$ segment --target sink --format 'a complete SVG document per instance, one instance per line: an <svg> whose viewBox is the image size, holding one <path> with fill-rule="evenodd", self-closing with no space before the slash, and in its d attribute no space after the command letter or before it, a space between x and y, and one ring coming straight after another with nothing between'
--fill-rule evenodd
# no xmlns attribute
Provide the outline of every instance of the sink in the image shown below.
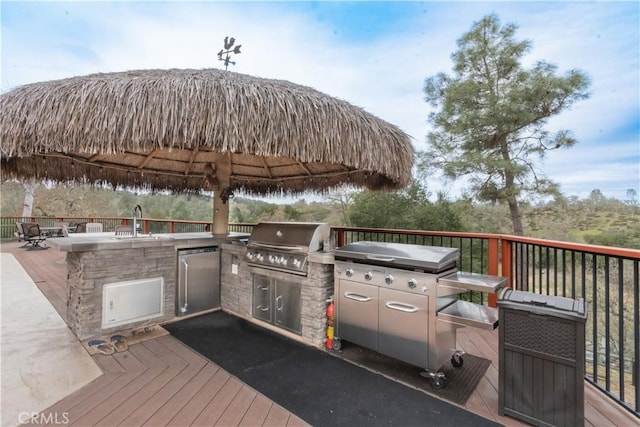
<svg viewBox="0 0 640 427"><path fill-rule="evenodd" d="M151 241L163 239L167 239L164 237L160 236L144 235L140 235L135 237L131 235L122 235L124 236L119 236L111 237L112 240L127 241Z"/></svg>

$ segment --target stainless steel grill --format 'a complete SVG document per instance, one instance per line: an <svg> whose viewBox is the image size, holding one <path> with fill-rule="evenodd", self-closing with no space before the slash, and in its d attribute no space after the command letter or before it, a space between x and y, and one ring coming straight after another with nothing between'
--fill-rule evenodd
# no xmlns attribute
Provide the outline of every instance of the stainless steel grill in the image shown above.
<svg viewBox="0 0 640 427"><path fill-rule="evenodd" d="M262 222L255 226L249 238L247 245L246 259L249 265L259 267L302 275L307 275L308 253L322 250L324 241L328 241L330 234L330 227L327 223L273 222Z"/></svg>
<svg viewBox="0 0 640 427"><path fill-rule="evenodd" d="M302 317L301 283L305 281L300 277L308 274L308 254L323 249L324 241L329 241L330 227L326 223L293 223L263 222L255 226L247 243L246 259L249 266L253 267L252 272L252 317L300 335L302 331Z"/></svg>
<svg viewBox="0 0 640 427"><path fill-rule="evenodd" d="M462 353L456 350L456 330L461 327L470 326L493 329L498 325L497 309L458 300L457 296L469 290L496 292L507 280L492 276L459 272L456 268L459 256L459 249L405 244L373 242L355 242L335 250L336 336L334 348L340 348L342 340L352 342L425 369L435 388L443 387L445 378L438 370L449 360L455 366L462 366Z"/></svg>

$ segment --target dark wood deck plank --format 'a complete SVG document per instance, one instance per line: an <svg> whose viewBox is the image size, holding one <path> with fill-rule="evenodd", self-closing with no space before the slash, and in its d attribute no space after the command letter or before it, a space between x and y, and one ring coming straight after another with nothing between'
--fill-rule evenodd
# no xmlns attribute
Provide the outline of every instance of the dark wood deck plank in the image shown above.
<svg viewBox="0 0 640 427"><path fill-rule="evenodd" d="M288 426L286 427L305 427L310 425L308 424L298 417L294 415L291 415L288 420L286 425Z"/></svg>
<svg viewBox="0 0 640 427"><path fill-rule="evenodd" d="M212 364L206 364L200 371L188 379L181 388L174 393L153 416L152 416L142 425L153 426L162 426L167 425L170 421L183 407L189 403L204 385L220 369Z"/></svg>
<svg viewBox="0 0 640 427"><path fill-rule="evenodd" d="M76 424L79 420L96 407L107 401L112 397L117 397L120 390L127 386L128 383L134 378L142 374L142 372L137 372L133 373L124 373L119 376L108 384L98 392L91 395L74 406L67 411L70 419L70 425L84 425L82 424ZM91 424L99 420L89 420Z"/></svg>
<svg viewBox="0 0 640 427"><path fill-rule="evenodd" d="M245 416L252 403L257 395L256 391L249 387L244 385L239 391L218 420L217 424L221 426L237 426Z"/></svg>
<svg viewBox="0 0 640 427"><path fill-rule="evenodd" d="M265 420L263 424L264 427L278 427L285 426L290 416L289 412L280 406L275 403L270 409Z"/></svg>
<svg viewBox="0 0 640 427"><path fill-rule="evenodd" d="M248 427L261 426L265 421L273 403L263 395L257 394L241 421L239 423L239 427Z"/></svg>
<svg viewBox="0 0 640 427"><path fill-rule="evenodd" d="M108 419L122 420L129 414L119 414L119 407L131 399L136 400L144 396L143 390L145 386L153 380L163 369L153 368L138 372L138 368L127 372L128 379L127 384L123 387L115 394L104 400L90 410L74 422L80 425L107 426L113 425L116 423L104 421ZM128 361L136 359L130 352L123 352L122 359ZM138 364L130 364L134 367ZM118 352L114 357L119 354Z"/></svg>
<svg viewBox="0 0 640 427"><path fill-rule="evenodd" d="M192 425L198 426L205 425L217 425L219 419L233 400L243 386L243 383L236 378L231 376L220 391L200 413L194 421Z"/></svg>
<svg viewBox="0 0 640 427"><path fill-rule="evenodd" d="M230 374L220 368L216 373L182 409L173 417L168 425L173 426L180 426L191 425L197 417L225 385L230 378Z"/></svg>
<svg viewBox="0 0 640 427"><path fill-rule="evenodd" d="M170 400L190 381L201 372L205 365L199 363L195 364L187 364L186 366L178 365L175 369L178 371L172 377L157 390L150 390L149 399L142 404L122 422L122 425L139 426L146 422L159 411ZM166 419L165 423L170 420ZM171 376L171 373L166 374Z"/></svg>
<svg viewBox="0 0 640 427"><path fill-rule="evenodd" d="M95 425L113 426L119 424L130 415L145 402L146 402L152 393L158 389L181 371L182 367L171 368L145 346L141 344L137 344L129 347L130 351L141 363L147 367L147 371L135 381L129 384L127 388L123 390L123 399L122 403L112 402L105 406L109 413ZM136 382L142 386L136 391ZM143 382L149 379L151 379L147 382ZM129 396L125 395L129 392Z"/></svg>

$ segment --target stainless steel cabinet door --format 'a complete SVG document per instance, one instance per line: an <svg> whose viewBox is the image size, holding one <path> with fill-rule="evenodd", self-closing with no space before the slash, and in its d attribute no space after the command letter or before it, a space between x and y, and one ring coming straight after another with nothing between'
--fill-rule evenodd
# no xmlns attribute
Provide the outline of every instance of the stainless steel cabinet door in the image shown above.
<svg viewBox="0 0 640 427"><path fill-rule="evenodd" d="M258 319L269 322L273 322L272 315L272 296L271 291L272 287L271 280L267 277L259 275L253 275L253 316Z"/></svg>
<svg viewBox="0 0 640 427"><path fill-rule="evenodd" d="M299 284L280 280L275 280L275 296L273 304L275 305L275 325L299 334L301 333L301 289Z"/></svg>
<svg viewBox="0 0 640 427"><path fill-rule="evenodd" d="M205 310L215 308L220 306L220 252L216 250L215 251L187 254L178 256L178 292L176 304L177 306L177 315L182 315L194 313Z"/></svg>
<svg viewBox="0 0 640 427"><path fill-rule="evenodd" d="M380 301L379 306L379 352L417 366L427 366L429 354L428 323L428 296L396 291L380 287L379 292Z"/></svg>
<svg viewBox="0 0 640 427"><path fill-rule="evenodd" d="M378 350L378 287L342 279L338 280L337 322L337 334L341 339L349 341L374 350Z"/></svg>

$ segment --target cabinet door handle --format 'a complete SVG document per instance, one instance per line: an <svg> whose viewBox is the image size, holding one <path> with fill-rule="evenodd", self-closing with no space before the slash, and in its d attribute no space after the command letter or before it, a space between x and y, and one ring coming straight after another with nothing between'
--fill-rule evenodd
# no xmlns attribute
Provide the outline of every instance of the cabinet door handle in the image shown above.
<svg viewBox="0 0 640 427"><path fill-rule="evenodd" d="M257 307L260 311L265 312L270 310L270 306L264 307L261 305Z"/></svg>
<svg viewBox="0 0 640 427"><path fill-rule="evenodd" d="M188 307L188 280L189 274L188 272L189 266L188 262L184 259L183 258L182 262L184 266L184 273L185 271L184 278L184 304L182 308L183 313L184 311L185 313Z"/></svg>
<svg viewBox="0 0 640 427"><path fill-rule="evenodd" d="M408 313L414 313L418 311L417 307L405 304L398 302L390 301L386 303L385 302L385 307L389 308L390 309L396 310Z"/></svg>
<svg viewBox="0 0 640 427"><path fill-rule="evenodd" d="M367 302L371 300L371 297L365 296L358 294L350 292L345 292L344 294L345 298L353 300L360 302Z"/></svg>
<svg viewBox="0 0 640 427"><path fill-rule="evenodd" d="M276 310L281 311L282 311L283 307L283 296L281 295L277 297L275 301L276 303Z"/></svg>

